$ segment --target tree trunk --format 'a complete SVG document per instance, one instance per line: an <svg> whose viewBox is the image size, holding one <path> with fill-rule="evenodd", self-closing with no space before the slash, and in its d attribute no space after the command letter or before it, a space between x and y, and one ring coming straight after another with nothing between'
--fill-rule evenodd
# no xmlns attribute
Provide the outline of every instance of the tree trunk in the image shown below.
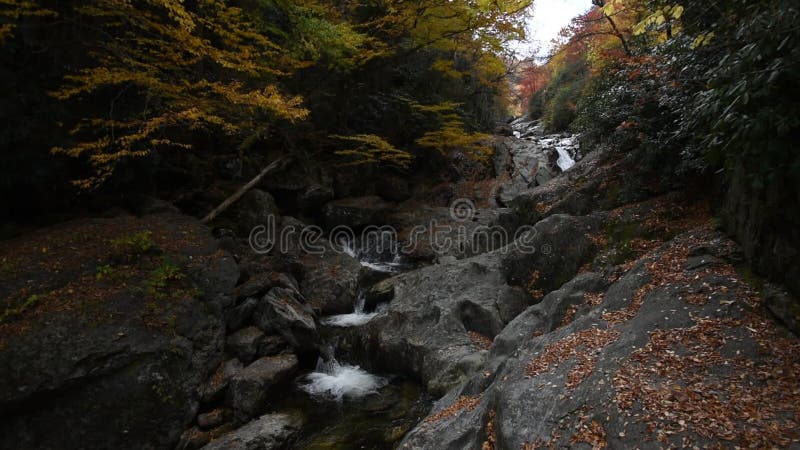
<svg viewBox="0 0 800 450"><path fill-rule="evenodd" d="M230 206L237 201L246 193L261 181L267 174L280 167L282 167L290 160L287 158L280 158L274 161L264 168L259 174L229 197L222 202L219 206L212 211L201 220L201 223L206 224L211 221Z"/></svg>

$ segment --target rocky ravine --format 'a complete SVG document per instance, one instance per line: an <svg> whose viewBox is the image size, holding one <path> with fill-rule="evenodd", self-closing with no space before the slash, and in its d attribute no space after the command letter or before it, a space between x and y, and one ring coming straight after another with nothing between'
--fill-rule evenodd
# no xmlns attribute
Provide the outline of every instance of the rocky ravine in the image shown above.
<svg viewBox="0 0 800 450"><path fill-rule="evenodd" d="M4 448L141 448L275 449L295 445L307 422L290 408L269 413L302 367L312 365L322 345L320 317L351 311L359 285L371 285L364 298L368 309L384 304L369 322L343 330L339 340L340 350L374 371L406 374L417 378L440 399L417 427L387 430L383 444L412 449L499 449L703 446L784 447L800 443L800 345L783 323L797 331L796 303L781 288L762 284L742 270L742 251L714 227L707 204L672 188L636 178L624 159L595 151L561 174L558 161L571 137L541 137L533 124L514 123L520 138L497 138L493 172L410 198L390 185L358 197L333 200L333 187L274 188L309 212L319 206L323 225L396 225L403 240L412 226L432 222L466 227L466 239L444 254L425 240L407 258L420 268L383 280L341 251L308 256L292 241L288 252L258 256L220 226L217 240L206 227L162 204L152 205L141 215L74 221L2 243L1 292L8 305L0 323L0 445ZM221 220L240 236L272 214L281 226L303 226L302 221L280 214L269 192L254 189ZM484 225L512 232L521 225L534 225L522 238L525 246L472 245L471 236ZM461 193L480 207L467 219L453 218L447 204ZM379 397L364 407L386 410Z"/></svg>
<svg viewBox="0 0 800 450"><path fill-rule="evenodd" d="M387 313L355 331L355 347L366 345L377 366L414 372L434 393L449 389L427 418L404 438L400 449L522 449L571 447L652 448L689 446L758 447L797 446L800 441L800 344L785 324L796 330L797 316L785 305L796 304L785 290L775 286L754 286L737 245L715 228L705 203L658 187L633 192L619 180L626 164L598 153L589 155L568 172L540 186L523 189L502 201L542 219L536 224L535 247L551 247L552 253L493 252L459 261L451 261L386 280L373 288L371 296L391 299Z"/></svg>

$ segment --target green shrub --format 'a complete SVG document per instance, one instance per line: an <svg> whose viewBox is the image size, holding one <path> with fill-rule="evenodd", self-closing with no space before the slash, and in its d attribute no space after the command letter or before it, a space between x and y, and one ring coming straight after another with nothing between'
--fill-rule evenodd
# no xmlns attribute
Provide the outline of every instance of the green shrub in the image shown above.
<svg viewBox="0 0 800 450"><path fill-rule="evenodd" d="M548 104L546 113L543 118L546 132L559 132L567 130L575 119L576 115L575 107L583 87L583 82L581 80L560 86L557 88L553 97Z"/></svg>
<svg viewBox="0 0 800 450"><path fill-rule="evenodd" d="M122 236L111 241L111 244L116 254L123 257L134 258L155 249L155 244L152 239L152 232L148 230Z"/></svg>
<svg viewBox="0 0 800 450"><path fill-rule="evenodd" d="M159 266L152 270L145 281L145 291L148 296L155 298L164 298L167 294L167 289L170 283L184 278L184 276L179 267L165 258Z"/></svg>

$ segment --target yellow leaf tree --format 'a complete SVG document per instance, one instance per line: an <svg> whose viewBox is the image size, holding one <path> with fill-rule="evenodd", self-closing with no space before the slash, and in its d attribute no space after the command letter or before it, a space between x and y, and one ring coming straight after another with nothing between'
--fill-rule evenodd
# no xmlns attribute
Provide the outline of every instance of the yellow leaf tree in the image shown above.
<svg viewBox="0 0 800 450"><path fill-rule="evenodd" d="M223 0L199 0L190 4L181 0L90 0L58 10L59 19L78 24L88 53L85 66L72 71L65 76L63 85L50 95L80 111L82 116L77 123L68 124L72 141L52 149L53 153L69 155L88 162L93 170L85 177L74 182L86 190L98 186L110 177L120 162L169 149L186 149L192 146L192 133L207 129L229 136L232 142L243 142L252 135L266 132L270 124L278 120L296 121L307 117L301 97L284 94L277 80L304 65L258 30L242 11ZM3 17L22 20L27 16L55 15L39 5L37 0L3 0ZM7 38L14 33L14 21L1 34Z"/></svg>

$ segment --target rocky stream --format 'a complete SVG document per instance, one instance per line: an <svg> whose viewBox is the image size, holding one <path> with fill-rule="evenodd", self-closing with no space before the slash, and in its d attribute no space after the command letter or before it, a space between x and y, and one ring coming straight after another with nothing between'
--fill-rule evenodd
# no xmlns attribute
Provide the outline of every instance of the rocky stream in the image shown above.
<svg viewBox="0 0 800 450"><path fill-rule="evenodd" d="M679 192L624 177L626 162L597 151L581 155L576 135L544 135L540 124L517 120L495 138L490 174L418 193L391 179L374 194L333 199L325 185L298 186L298 176L278 177L246 195L211 237L208 229L166 204L156 202L137 216L117 216L73 222L3 244L3 254L32 261L1 289L4 295L29 295L31 285L45 285L54 301L42 304L28 320L0 326L0 448L273 449L422 449L649 448L723 446L775 447L798 446L800 350L795 333L800 318L782 286L756 285L743 273L740 248L713 225L708 206ZM317 229L322 252L309 252L301 235L286 239L286 248L261 251L250 229L276 215L281 228L309 228L304 220L281 215L268 191L322 213ZM114 256L88 244L107 228L116 231L109 241L121 243ZM157 281L173 263L171 291ZM249 247L236 236L251 234Z"/></svg>

